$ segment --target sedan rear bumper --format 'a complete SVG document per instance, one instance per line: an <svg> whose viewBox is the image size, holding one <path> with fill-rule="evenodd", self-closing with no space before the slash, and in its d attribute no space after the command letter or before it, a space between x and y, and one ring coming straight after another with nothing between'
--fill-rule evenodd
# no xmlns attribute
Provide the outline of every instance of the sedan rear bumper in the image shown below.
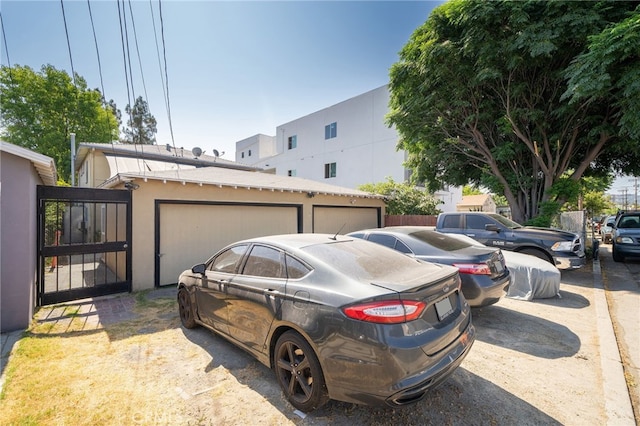
<svg viewBox="0 0 640 426"><path fill-rule="evenodd" d="M504 296L510 281L510 272L494 281L488 276L476 276L470 275L466 277L461 274L462 280L462 291L470 306L475 307L480 307L489 305L498 302L500 298Z"/></svg>
<svg viewBox="0 0 640 426"><path fill-rule="evenodd" d="M331 398L347 402L370 405L386 405L394 407L410 404L418 401L427 395L429 390L435 387L447 379L461 363L467 355L476 338L476 332L469 315L461 334L449 345L433 356L428 356L423 352L420 356L421 349L404 351L399 348L386 348L385 352L389 351L393 352L392 357L412 359L423 366L413 374L407 376L405 371L394 368L381 358L376 362L367 362L360 360L357 364L349 361L350 367L342 365L346 368L339 381L332 381L328 386Z"/></svg>
<svg viewBox="0 0 640 426"><path fill-rule="evenodd" d="M395 407L405 405L419 401L426 396L427 392L446 380L459 366L467 355L475 339L475 327L470 323L468 328L454 347L435 365L421 375L423 379L418 385L414 385L398 392L387 399L386 402L389 406Z"/></svg>

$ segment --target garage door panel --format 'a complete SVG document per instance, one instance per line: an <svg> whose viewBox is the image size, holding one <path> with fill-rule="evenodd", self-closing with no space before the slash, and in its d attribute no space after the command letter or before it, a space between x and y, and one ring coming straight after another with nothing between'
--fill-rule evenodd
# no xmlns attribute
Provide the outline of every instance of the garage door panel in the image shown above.
<svg viewBox="0 0 640 426"><path fill-rule="evenodd" d="M377 208L333 207L325 207L315 206L313 216L313 231L316 233L330 233L334 234L338 232L342 234L369 228L375 228L379 227L379 214Z"/></svg>
<svg viewBox="0 0 640 426"><path fill-rule="evenodd" d="M160 204L159 222L160 226L160 247L159 254L160 274L159 285L166 285L176 283L179 274L186 269L209 258L213 254L227 244L243 239L275 234L298 232L298 215L296 207L232 205L168 204Z"/></svg>

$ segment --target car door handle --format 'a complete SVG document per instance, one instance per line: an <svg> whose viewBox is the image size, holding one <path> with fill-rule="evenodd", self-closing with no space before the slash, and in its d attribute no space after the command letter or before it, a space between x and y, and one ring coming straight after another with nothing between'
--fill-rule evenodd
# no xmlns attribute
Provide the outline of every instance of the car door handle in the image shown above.
<svg viewBox="0 0 640 426"><path fill-rule="evenodd" d="M275 297L279 295L281 293L277 290L271 289L265 289L264 292L265 295L269 295L271 297Z"/></svg>
<svg viewBox="0 0 640 426"><path fill-rule="evenodd" d="M474 237L476 235L474 234L465 234L470 237Z"/></svg>

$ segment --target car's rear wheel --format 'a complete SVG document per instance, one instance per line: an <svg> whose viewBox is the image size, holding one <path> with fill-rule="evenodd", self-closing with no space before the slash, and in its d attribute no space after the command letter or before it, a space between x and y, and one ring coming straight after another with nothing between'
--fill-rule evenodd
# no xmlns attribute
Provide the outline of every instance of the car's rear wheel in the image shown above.
<svg viewBox="0 0 640 426"><path fill-rule="evenodd" d="M298 409L305 412L310 412L322 406L329 400L328 393L320 364L317 357L308 342L300 335L293 331L286 331L276 342L274 356L274 366L278 381L285 395L291 404Z"/></svg>
<svg viewBox="0 0 640 426"><path fill-rule="evenodd" d="M190 329L196 327L196 323L194 314L191 302L191 297L186 288L182 287L178 290L177 297L180 317L182 325L186 328Z"/></svg>
<svg viewBox="0 0 640 426"><path fill-rule="evenodd" d="M553 264L553 262L547 254L540 250L531 248L526 248L518 252L525 254L533 256L541 259L551 263Z"/></svg>

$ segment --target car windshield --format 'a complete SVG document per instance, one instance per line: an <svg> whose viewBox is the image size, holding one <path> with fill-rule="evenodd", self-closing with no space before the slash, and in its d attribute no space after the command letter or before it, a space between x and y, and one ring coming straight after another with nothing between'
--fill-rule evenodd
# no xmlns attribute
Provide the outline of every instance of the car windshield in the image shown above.
<svg viewBox="0 0 640 426"><path fill-rule="evenodd" d="M628 215L620 218L618 226L618 228L640 228L640 215Z"/></svg>
<svg viewBox="0 0 640 426"><path fill-rule="evenodd" d="M451 236L435 232L427 231L418 231L410 234L413 237L427 244L444 251L454 251L463 249L471 246L471 244L458 238L452 237Z"/></svg>
<svg viewBox="0 0 640 426"><path fill-rule="evenodd" d="M501 215L497 214L490 214L489 216L503 225L511 229L523 228L521 227L523 226Z"/></svg>
<svg viewBox="0 0 640 426"><path fill-rule="evenodd" d="M375 281L389 281L388 277L393 277L392 281L401 281L415 278L416 269L420 269L420 263L414 259L384 246L374 243L356 239L328 244L317 244L304 247L304 251L324 262L343 274L362 280Z"/></svg>

